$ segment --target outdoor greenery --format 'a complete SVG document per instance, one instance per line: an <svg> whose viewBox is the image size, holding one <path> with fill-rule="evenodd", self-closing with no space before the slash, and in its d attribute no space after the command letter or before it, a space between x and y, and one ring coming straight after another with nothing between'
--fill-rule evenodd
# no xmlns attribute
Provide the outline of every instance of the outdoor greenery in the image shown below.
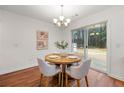
<svg viewBox="0 0 124 93"><path fill-rule="evenodd" d="M89 37L88 38L88 46L92 48L106 48L106 25L101 25L100 27L96 27L89 29L89 34L88 32Z"/></svg>
<svg viewBox="0 0 124 93"><path fill-rule="evenodd" d="M57 41L56 40L55 44L58 49L66 49L68 45L68 43L64 40L60 41L61 42Z"/></svg>
<svg viewBox="0 0 124 93"><path fill-rule="evenodd" d="M104 22L103 24L99 24L95 25L92 26L92 25L85 28L86 30L87 28L88 34L88 47L91 48L106 48L106 25ZM73 31L72 34L72 42L77 44L77 47L80 48L84 47L84 29L83 29L79 31Z"/></svg>

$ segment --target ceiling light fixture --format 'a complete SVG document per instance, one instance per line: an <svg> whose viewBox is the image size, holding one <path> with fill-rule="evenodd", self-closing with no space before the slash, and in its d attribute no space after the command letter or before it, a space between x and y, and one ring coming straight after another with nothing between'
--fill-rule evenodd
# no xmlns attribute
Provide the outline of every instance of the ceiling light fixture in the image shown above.
<svg viewBox="0 0 124 93"><path fill-rule="evenodd" d="M63 16L63 5L61 5L61 16L60 14L59 18L55 18L53 19L53 23L59 27L65 26L66 27L70 24L71 20L70 18L67 18Z"/></svg>

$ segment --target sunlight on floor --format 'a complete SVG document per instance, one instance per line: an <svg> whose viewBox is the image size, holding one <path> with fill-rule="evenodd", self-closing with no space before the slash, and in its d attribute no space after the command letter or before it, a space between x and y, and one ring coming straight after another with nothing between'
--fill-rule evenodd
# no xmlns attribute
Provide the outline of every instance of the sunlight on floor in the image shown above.
<svg viewBox="0 0 124 93"><path fill-rule="evenodd" d="M106 51L108 51L104 48L105 49L97 48L92 49L94 48L90 49L88 49L88 56L92 58L92 62L91 67L97 69L101 71L106 72ZM83 53L83 49L77 49L78 53L84 54Z"/></svg>

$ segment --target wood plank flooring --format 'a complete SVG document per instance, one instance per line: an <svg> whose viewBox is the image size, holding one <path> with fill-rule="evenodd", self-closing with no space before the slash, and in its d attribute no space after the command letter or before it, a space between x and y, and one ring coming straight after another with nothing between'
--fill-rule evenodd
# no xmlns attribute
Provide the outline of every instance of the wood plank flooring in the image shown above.
<svg viewBox="0 0 124 93"><path fill-rule="evenodd" d="M33 67L31 68L26 69L19 71L18 71L11 73L3 75L0 75L0 87L35 87L39 86L40 80L40 73L38 67ZM114 79L110 77L103 73L101 73L97 71L91 69L89 72L88 76L89 86L92 87L124 87L124 82ZM57 76L55 76L50 78L49 77L49 82L48 87L58 87L58 81ZM77 85L76 86L76 81L72 79L69 79L69 87L76 87ZM46 77L42 77L42 79L41 86L43 87L45 86L45 82L47 79ZM83 78L81 81L81 87L85 87L86 85L85 81Z"/></svg>

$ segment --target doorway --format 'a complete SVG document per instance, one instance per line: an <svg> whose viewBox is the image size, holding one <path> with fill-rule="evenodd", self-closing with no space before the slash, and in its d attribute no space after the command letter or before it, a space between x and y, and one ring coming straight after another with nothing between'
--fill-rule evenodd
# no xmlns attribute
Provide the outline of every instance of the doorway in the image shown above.
<svg viewBox="0 0 124 93"><path fill-rule="evenodd" d="M101 23L88 26L78 29L74 30L72 30L72 47L73 51L81 54L81 56L82 54L84 58L89 57L91 57L92 60L91 67L95 69L99 70L103 72L106 72L107 66L107 49L106 44L107 38L106 33L107 35L106 30L106 22L102 23Z"/></svg>

